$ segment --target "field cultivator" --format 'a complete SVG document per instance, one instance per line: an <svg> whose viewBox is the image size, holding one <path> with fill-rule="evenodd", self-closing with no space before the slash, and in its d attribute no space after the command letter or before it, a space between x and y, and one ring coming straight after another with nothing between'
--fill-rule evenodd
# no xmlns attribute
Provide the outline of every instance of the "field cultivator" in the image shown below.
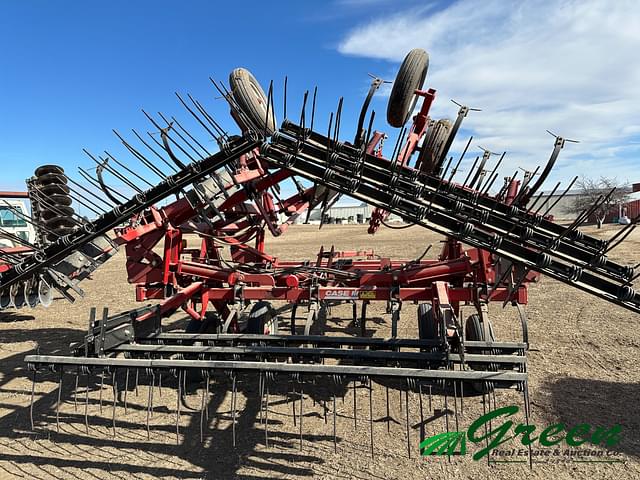
<svg viewBox="0 0 640 480"><path fill-rule="evenodd" d="M406 393L418 393L423 427L422 394L425 389L455 396L456 424L458 399L472 392L487 396L502 388L522 391L528 419L526 302L528 284L543 274L635 312L640 312L640 295L633 290L634 268L613 262L605 255L635 228L635 221L608 241L588 236L577 229L606 196L569 226L555 224L546 216L552 206L541 200L541 188L567 139L556 137L551 157L542 171L526 172L521 182L515 173L494 189L504 153L489 171L492 152L485 149L462 180L456 178L472 139L456 161L448 153L464 119L473 109L460 105L455 122L428 117L436 90L422 90L428 63L426 52L414 49L401 66L388 102L387 121L401 130L390 158L383 156L384 133L374 129L375 112L368 113L371 99L382 82L375 78L362 108L353 143L341 140L342 98L325 131L319 132L315 118L317 90L305 94L297 123L287 118L286 80L284 94L284 122L276 125L272 83L266 95L249 71L237 68L230 76L230 89L213 80L214 85L228 103L241 134L229 136L196 99L177 97L204 132L218 142L219 152L211 154L176 118L147 116L160 135L137 136L143 146L139 149L117 134L145 174L107 153L96 158L96 178L82 169L85 185L70 180L56 167L42 167L28 183L39 240L21 256L0 253L5 264L0 281L5 306L23 306L15 291L29 297L43 283L70 298L68 291L119 248L125 247L128 279L136 286L137 301L154 300L158 303L115 315L92 311L85 340L73 345L68 356L37 354L24 358L36 381L37 372L58 372L61 392L64 373L79 376L87 377L86 403L91 375L112 380L114 432L117 409L142 374L149 382L149 410L155 386L164 375L177 389L176 419L188 382L201 386L201 437L214 377L216 388L231 388L234 444L238 382L257 383L267 445L269 397L280 386L294 384L302 409L304 394L325 381L324 414L333 411L335 440L336 395L343 395L348 383L361 384L369 390L369 402L374 383L387 387L387 412L389 381ZM373 251L341 252L322 248L315 259L295 262L274 257L265 250L265 235L282 236L290 225L312 209L320 208L322 216L343 194L375 206L369 227L370 234L385 224L390 212L401 216L407 225L420 225L446 237L438 259L399 260L377 257ZM496 341L488 316L488 304L493 301L517 307L521 342ZM350 304L358 335L324 335L327 311L336 304ZM391 321L391 338L375 338L367 328L367 307L373 302L384 302ZM418 304L416 338L398 338L402 305ZM185 332L164 332L161 322L180 308L191 318ZM97 212L92 221L73 213L71 198ZM105 182L108 173L134 191L130 198ZM284 199L280 185L291 181L297 191ZM305 308L304 324L297 324L299 308ZM442 412L448 429L449 407ZM373 419L371 415L371 450L373 454ZM312 183L305 187L298 176Z"/></svg>

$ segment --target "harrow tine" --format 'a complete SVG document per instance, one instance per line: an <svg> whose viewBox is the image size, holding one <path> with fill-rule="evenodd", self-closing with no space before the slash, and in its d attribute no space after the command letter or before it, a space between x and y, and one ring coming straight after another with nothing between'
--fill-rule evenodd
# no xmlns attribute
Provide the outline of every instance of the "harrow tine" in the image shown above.
<svg viewBox="0 0 640 480"><path fill-rule="evenodd" d="M104 370L103 370L100 375L101 382L100 383L99 402L99 411L101 415L102 413L103 399L104 377Z"/></svg>
<svg viewBox="0 0 640 480"><path fill-rule="evenodd" d="M152 407L153 389L153 370L150 374L152 381L150 385L148 385L147 406L146 424L147 430L147 440L151 439L150 438L150 419Z"/></svg>
<svg viewBox="0 0 640 480"><path fill-rule="evenodd" d="M301 452L302 451L303 443L303 411L304 389L304 382L301 378L300 381L300 408L299 431L300 444L299 448Z"/></svg>
<svg viewBox="0 0 640 480"><path fill-rule="evenodd" d="M423 408L422 382L419 382L418 385L419 404L420 414L420 443L421 445L425 438L425 428ZM422 448L419 452L421 456L423 452Z"/></svg>
<svg viewBox="0 0 640 480"><path fill-rule="evenodd" d="M88 414L89 396L89 389L90 377L89 372L88 370L86 376L85 401L84 415L85 425L85 430L88 435L89 432Z"/></svg>
<svg viewBox="0 0 640 480"><path fill-rule="evenodd" d="M484 192L489 190L490 186L490 184L488 188L487 186L494 175L495 174L497 174L497 171L503 160L506 154L506 150L505 152L504 150L497 162L487 179L485 183L481 188L479 185L478 189ZM492 181L491 184L493 183Z"/></svg>
<svg viewBox="0 0 640 480"><path fill-rule="evenodd" d="M228 136L227 134L221 126L207 111L198 100L193 99L189 93L188 95L192 102L197 108L208 122L212 126L219 132L219 138L225 140ZM219 144L221 142L218 140Z"/></svg>
<svg viewBox="0 0 640 480"><path fill-rule="evenodd" d="M478 162L480 157L478 156L477 156L474 161L472 165L465 178L464 182L462 184L463 187L465 187L470 179L473 172Z"/></svg>
<svg viewBox="0 0 640 480"><path fill-rule="evenodd" d="M112 420L113 436L115 439L116 433L116 403L118 394L116 372L116 368L112 373L112 389L113 393L112 416Z"/></svg>
<svg viewBox="0 0 640 480"><path fill-rule="evenodd" d="M120 162L111 154L107 151L105 150L104 152L107 156L110 159L129 173L137 178L150 187L154 187L154 184L151 183L141 176L129 168L124 164Z"/></svg>
<svg viewBox="0 0 640 480"><path fill-rule="evenodd" d="M273 80L271 80L268 91L267 101L266 116L264 124L264 129L263 133L265 138L269 135L267 135L269 124L269 116L270 112L273 112ZM274 125L274 129L278 127Z"/></svg>
<svg viewBox="0 0 640 480"><path fill-rule="evenodd" d="M551 192L541 205L538 208L534 213L535 216L537 216L539 212L548 202L550 198L552 198L555 193L560 186L562 182L558 182L552 190ZM541 194L542 196L542 191Z"/></svg>
<svg viewBox="0 0 640 480"><path fill-rule="evenodd" d="M405 391L405 395L406 427L407 449L408 457L411 458L410 432L410 416L408 399L409 393L409 389L408 384Z"/></svg>
<svg viewBox="0 0 640 480"><path fill-rule="evenodd" d="M449 424L448 412L449 414L448 401L447 385L446 380L443 383L444 397L445 423L447 435L450 431ZM448 461L450 462L451 460L449 450L447 450Z"/></svg>
<svg viewBox="0 0 640 480"><path fill-rule="evenodd" d="M264 422L265 430L264 428L265 434L265 444L266 448L269 448L268 427L268 417L269 395L269 387L267 383L266 390L266 402L265 409Z"/></svg>
<svg viewBox="0 0 640 480"><path fill-rule="evenodd" d="M374 429L373 418L373 412L372 403L373 405L372 395L373 387L371 378L369 376L368 380L369 386L368 391L369 389L369 417L370 435L371 457L374 458L374 434L373 427Z"/></svg>
<svg viewBox="0 0 640 480"><path fill-rule="evenodd" d="M174 127L173 130L180 140L196 154L200 159L206 158ZM173 116L170 122L161 112L157 112L157 113L167 125L173 126L174 122Z"/></svg>
<svg viewBox="0 0 640 480"><path fill-rule="evenodd" d="M561 199L565 197L579 177L575 176L564 191L563 192L551 205L547 210L543 216L547 216L545 215L554 208Z"/></svg>
<svg viewBox="0 0 640 480"><path fill-rule="evenodd" d="M74 395L74 412L77 412L77 408L78 404L77 404L78 384L79 374L80 373L76 372L75 382Z"/></svg>
<svg viewBox="0 0 640 480"><path fill-rule="evenodd" d="M37 370L34 368L33 372L31 393L30 406L29 413L30 411L30 417L31 431L35 433L34 421L33 410L34 406L35 390L36 378L37 374Z"/></svg>
<svg viewBox="0 0 640 480"><path fill-rule="evenodd" d="M61 366L59 377L58 392L57 396L56 411L56 432L59 433L60 429L59 415L61 400L61 391L62 393L63 376L64 370Z"/></svg>
<svg viewBox="0 0 640 480"><path fill-rule="evenodd" d="M333 396L333 437L334 449L334 453L337 453L337 446L336 425L336 396L335 391L334 389Z"/></svg>
<svg viewBox="0 0 640 480"><path fill-rule="evenodd" d="M80 167L78 167L78 171L80 175L92 185L97 188L104 193L107 198L116 206L127 200L127 197L126 197L115 190L109 187L98 179L93 178L88 172ZM122 201L118 200L115 196L121 197ZM103 200L104 204L106 202ZM75 182L71 182L75 184Z"/></svg>
<svg viewBox="0 0 640 480"><path fill-rule="evenodd" d="M161 170L154 165L136 149L130 144L114 129L113 132L129 152L148 168L152 171L159 177L164 180L167 176Z"/></svg>
<svg viewBox="0 0 640 480"><path fill-rule="evenodd" d="M259 419L260 423L263 423L263 418L264 392L263 375L263 371L259 372L259 390L260 402Z"/></svg>
<svg viewBox="0 0 640 480"><path fill-rule="evenodd" d="M524 382L523 395L524 406L525 416L525 422L528 428L529 427L530 405L528 391L528 382ZM531 470L532 468L532 451L531 442L528 442L529 458L529 464Z"/></svg>
<svg viewBox="0 0 640 480"><path fill-rule="evenodd" d="M176 445L179 445L179 433L180 411L182 395L183 390L182 389L182 379L183 373L180 369L178 372L178 386L176 400L176 419L175 423L176 433Z"/></svg>
<svg viewBox="0 0 640 480"><path fill-rule="evenodd" d="M457 387L457 383L454 379L453 383L454 391L454 414L456 431L459 431L458 409L458 402Z"/></svg>
<svg viewBox="0 0 640 480"><path fill-rule="evenodd" d="M141 143L142 143L156 156L167 166L175 173L179 172L178 171L175 166L168 161L161 155L134 129L131 130ZM154 141L156 140L152 137L151 137Z"/></svg>
<svg viewBox="0 0 640 480"><path fill-rule="evenodd" d="M451 172L448 182L451 182L454 177L457 173L460 165L463 159L466 154L469 147L473 139L473 135L469 139L458 160Z"/></svg>
<svg viewBox="0 0 640 480"><path fill-rule="evenodd" d="M310 126L310 130L313 131L314 121L315 117L316 105L317 90L317 86L315 86L314 89L312 101L312 109ZM285 114L285 119L286 117L286 112Z"/></svg>
<svg viewBox="0 0 640 480"><path fill-rule="evenodd" d="M201 395L200 418L200 441L202 445L204 442L204 428L203 423L204 425L205 409L205 401L207 389L205 389L203 385ZM208 378L208 373L207 371L206 375Z"/></svg>
<svg viewBox="0 0 640 480"><path fill-rule="evenodd" d="M389 397L389 387L385 385L386 395L386 416L387 432L390 433L390 418Z"/></svg>
<svg viewBox="0 0 640 480"><path fill-rule="evenodd" d="M126 416L127 414L127 397L129 382L129 368L126 369L125 378L124 399L124 412Z"/></svg>
<svg viewBox="0 0 640 480"><path fill-rule="evenodd" d="M231 400L232 408L232 444L235 449L236 446L236 399L237 393L236 376L235 372L232 372L232 396Z"/></svg>
<svg viewBox="0 0 640 480"><path fill-rule="evenodd" d="M138 397L138 393L139 377L139 369L137 368L136 367L135 385L135 393L136 397Z"/></svg>
<svg viewBox="0 0 640 480"><path fill-rule="evenodd" d="M356 381L354 378L353 385L353 402L354 422L354 429L357 430L357 394L356 385Z"/></svg>

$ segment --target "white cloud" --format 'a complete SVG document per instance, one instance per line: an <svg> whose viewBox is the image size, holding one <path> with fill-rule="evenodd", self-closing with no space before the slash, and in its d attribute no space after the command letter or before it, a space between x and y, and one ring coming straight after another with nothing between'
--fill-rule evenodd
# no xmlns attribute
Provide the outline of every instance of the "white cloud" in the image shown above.
<svg viewBox="0 0 640 480"><path fill-rule="evenodd" d="M545 133L546 129L570 138L578 138L582 143L567 145L561 156L554 178L569 178L572 174L603 175L638 181L638 172L621 171L617 166L640 166L640 146L637 141L640 131L640 7L635 1L569 0L520 2L493 0L482 2L462 0L436 12L432 6L406 9L391 17L374 20L351 31L338 46L342 54L379 58L399 62L410 49L420 47L430 52L430 66L427 83L438 90L438 98L432 109L433 116L456 116L456 107L447 100L453 98L468 105L482 108L483 112L471 113L463 124L475 137L478 143L494 151L508 150L505 168L511 170L518 166L530 168L545 162L552 149L553 140ZM455 145L465 144L461 138Z"/></svg>

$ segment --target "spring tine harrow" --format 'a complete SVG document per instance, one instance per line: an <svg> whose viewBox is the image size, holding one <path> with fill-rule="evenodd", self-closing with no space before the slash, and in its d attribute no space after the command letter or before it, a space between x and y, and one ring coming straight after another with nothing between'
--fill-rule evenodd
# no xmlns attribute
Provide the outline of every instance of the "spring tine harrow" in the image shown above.
<svg viewBox="0 0 640 480"><path fill-rule="evenodd" d="M553 149L545 168L513 174L492 194L506 150L491 169L494 153L483 147L460 182L455 181L473 138L469 138L456 162L450 149L465 117L474 109L460 104L455 123L427 116L436 91L412 84L407 96L422 100L422 107L396 116L413 122L395 122L399 129L390 157L383 156L386 134L375 129L377 119L369 101L384 81L375 77L359 116L353 143L342 141L348 109L342 96L319 133L317 87L304 93L299 113L287 105L288 78L284 78L283 121L277 128L273 81L265 94L249 71L236 69L227 85L210 78L229 108L241 134L226 131L191 94L175 96L209 139L201 140L170 114L142 112L153 126L146 136L132 131L143 147L135 146L113 131L138 167L104 150L104 157L85 152L96 166L94 174L79 168L82 181L69 180L60 167L48 166L27 183L34 213L30 217L9 203L9 210L38 230L38 240L29 241L0 229L18 248L0 250L0 307L31 305L53 288L70 300L83 293L78 284L125 245L128 278L136 284L137 300L158 299L159 303L113 315L105 308L100 319L92 308L84 340L72 345L68 355L32 354L24 359L33 374L29 412L30 428L35 431L36 375L54 371L57 376L56 430L59 434L64 372L75 374L74 412L84 383L84 432L89 433L89 403L92 396L92 415L107 415L93 426L106 425L114 439L126 422L116 422L120 397L126 414L137 408L145 415L147 440L168 411L176 445L188 443L186 421L190 418L203 446L215 424L224 424L234 449L244 437L245 417L252 414L264 432L264 446L273 446L279 407L292 417L292 445L303 451L305 435L320 408L325 430L332 430L334 454L338 451L337 421L340 416L359 434L368 427L369 455L375 456L375 423L385 421L388 435L397 429L410 459L416 448L411 422L419 414L419 439L422 444L433 421L447 432L463 430L465 391L481 393L483 412L497 408L496 391L521 393L527 426L531 415L528 389L526 316L521 311L528 283L540 273L640 314L640 295L633 288L637 268L620 264L605 256L636 229L638 218L607 240L585 234L578 228L614 195L606 191L568 227L554 223L547 214L568 194L576 179L552 202L560 183L543 200L542 188L568 139L554 135ZM368 229L422 227L447 237L439 258L405 261L380 258L371 251L343 252L323 247L311 261L284 261L265 252L265 232L280 236L295 220L319 211L322 228L343 194L375 208ZM522 342L496 341L487 317L489 301L515 304L521 314ZM352 328L360 335L320 335L333 305L351 303ZM369 303L384 300L391 318L389 339L375 336L379 329L366 322ZM410 300L418 303L418 339L402 338L401 311ZM161 321L180 308L191 318L186 332L164 332ZM289 335L279 333L282 312L271 306L270 301L287 300L291 307ZM385 399L386 417L374 420L375 382ZM367 390L369 416L364 410L358 431L358 394ZM304 329L296 328L297 307L308 309ZM460 305L475 306L476 313L463 322ZM188 247L184 234L197 234L201 248ZM406 225L395 227L387 222L390 214L400 216ZM71 204L93 211L93 220L78 214ZM287 198L283 182L292 180L296 192ZM217 391L231 392L216 408ZM284 391L285 407L273 399ZM337 412L337 395L342 397L342 413ZM215 139L218 152L205 146ZM131 380L136 398L128 398Z"/></svg>

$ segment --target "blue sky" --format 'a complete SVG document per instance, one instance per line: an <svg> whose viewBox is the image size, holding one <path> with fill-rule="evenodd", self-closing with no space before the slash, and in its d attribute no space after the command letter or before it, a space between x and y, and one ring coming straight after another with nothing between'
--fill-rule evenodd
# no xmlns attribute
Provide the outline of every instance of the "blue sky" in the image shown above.
<svg viewBox="0 0 640 480"><path fill-rule="evenodd" d="M60 2L4 0L0 2L0 159L2 170L1 189L18 189L38 164L58 163L72 173L77 165L92 166L80 149L99 153L106 149L122 160L127 158L110 130L151 129L140 108L188 119L172 93L193 93L222 124L233 130L227 110L207 79L211 76L227 81L228 73L237 66L248 67L265 86L274 79L278 104L284 75L289 75L289 109L300 103L304 89L319 85L318 119L325 121L341 95L345 97L343 137L351 137L371 72L391 80L406 51L419 46L431 52L431 63L427 83L439 91L434 116L455 117L456 109L450 98L484 109L465 121L465 134L475 134L476 143L495 151L508 150L505 175L518 167L531 168L545 161L553 146L545 128L582 141L567 148L550 183L577 174L617 176L620 180L640 181L640 113L640 67L637 57L640 50L640 12L635 2L567 1L535 1L523 3L494 0L479 3L466 0L455 2L405 2L378 0L337 0L330 2L176 2L160 1ZM384 91L373 104L378 114L377 128L397 135L384 121L386 100ZM454 147L458 150L467 138L462 134ZM198 139L212 142L199 130Z"/></svg>

